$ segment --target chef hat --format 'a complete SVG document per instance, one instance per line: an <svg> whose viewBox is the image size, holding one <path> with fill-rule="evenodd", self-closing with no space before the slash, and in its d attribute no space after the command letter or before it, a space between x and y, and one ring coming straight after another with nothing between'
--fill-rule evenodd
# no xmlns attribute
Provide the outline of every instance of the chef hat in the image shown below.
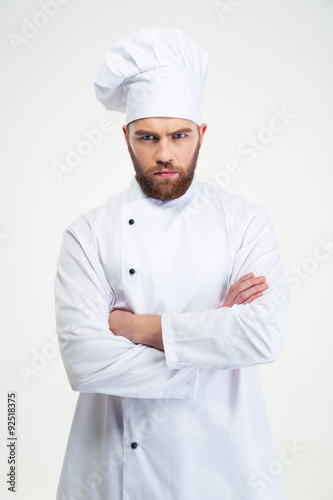
<svg viewBox="0 0 333 500"><path fill-rule="evenodd" d="M156 27L145 29L120 39L112 48L108 50L94 84L97 99L104 105L106 109L126 112L126 125L133 120L150 117L171 117L187 119L201 125L200 101L207 72L208 58L207 53L203 46L189 35L180 29L164 27Z"/></svg>

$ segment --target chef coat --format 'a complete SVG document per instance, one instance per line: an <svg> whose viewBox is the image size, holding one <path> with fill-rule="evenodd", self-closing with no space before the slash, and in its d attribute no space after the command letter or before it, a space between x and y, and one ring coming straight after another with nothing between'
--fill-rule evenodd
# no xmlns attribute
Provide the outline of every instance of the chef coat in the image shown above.
<svg viewBox="0 0 333 500"><path fill-rule="evenodd" d="M280 262L279 250L270 216L264 208L251 203L240 196L227 193L217 186L199 182L196 176L185 195L170 201L155 200L145 195L134 177L129 188L111 198L103 205L76 219L64 232L55 284L57 330L62 357L71 387L80 393L71 429L56 500L286 500L279 474L266 472L275 457L263 395L258 365L275 361L284 343L288 305L288 290ZM108 315L115 307L136 313L161 315L162 333L165 351L130 341L109 331ZM266 276L269 288L251 304L221 308L230 286L248 272Z"/></svg>

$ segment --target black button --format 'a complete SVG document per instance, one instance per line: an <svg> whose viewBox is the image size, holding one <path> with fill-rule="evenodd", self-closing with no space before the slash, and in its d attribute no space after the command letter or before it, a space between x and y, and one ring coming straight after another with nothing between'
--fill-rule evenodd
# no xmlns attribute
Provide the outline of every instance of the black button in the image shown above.
<svg viewBox="0 0 333 500"><path fill-rule="evenodd" d="M132 275L136 272L135 269L131 268L129 271L130 274Z"/></svg>
<svg viewBox="0 0 333 500"><path fill-rule="evenodd" d="M129 221L128 221L130 225L133 225L135 221L133 219L129 219Z"/></svg>
<svg viewBox="0 0 333 500"><path fill-rule="evenodd" d="M132 442L131 444L131 448L134 449L136 449L138 447L138 443L136 442Z"/></svg>

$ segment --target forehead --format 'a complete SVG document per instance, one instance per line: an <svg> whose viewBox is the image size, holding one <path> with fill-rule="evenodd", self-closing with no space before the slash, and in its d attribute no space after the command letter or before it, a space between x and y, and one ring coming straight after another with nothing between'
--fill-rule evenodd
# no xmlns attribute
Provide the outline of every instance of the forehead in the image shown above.
<svg viewBox="0 0 333 500"><path fill-rule="evenodd" d="M130 132L134 133L139 130L145 130L156 133L160 134L165 133L169 133L183 128L190 129L194 132L197 128L197 125L193 122L191 120L178 118L160 117L154 117L150 118L139 119L134 121L130 123Z"/></svg>

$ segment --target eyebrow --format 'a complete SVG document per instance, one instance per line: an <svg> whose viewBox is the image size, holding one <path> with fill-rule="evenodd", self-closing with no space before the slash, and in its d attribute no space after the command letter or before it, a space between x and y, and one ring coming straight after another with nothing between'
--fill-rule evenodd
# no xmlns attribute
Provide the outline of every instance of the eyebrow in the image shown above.
<svg viewBox="0 0 333 500"><path fill-rule="evenodd" d="M182 128L180 129L172 132L166 135L170 136L183 133L193 133L193 129L191 128ZM152 135L156 136L157 134L153 132L148 130L141 129L134 132L134 135L140 135L144 136L147 135Z"/></svg>

